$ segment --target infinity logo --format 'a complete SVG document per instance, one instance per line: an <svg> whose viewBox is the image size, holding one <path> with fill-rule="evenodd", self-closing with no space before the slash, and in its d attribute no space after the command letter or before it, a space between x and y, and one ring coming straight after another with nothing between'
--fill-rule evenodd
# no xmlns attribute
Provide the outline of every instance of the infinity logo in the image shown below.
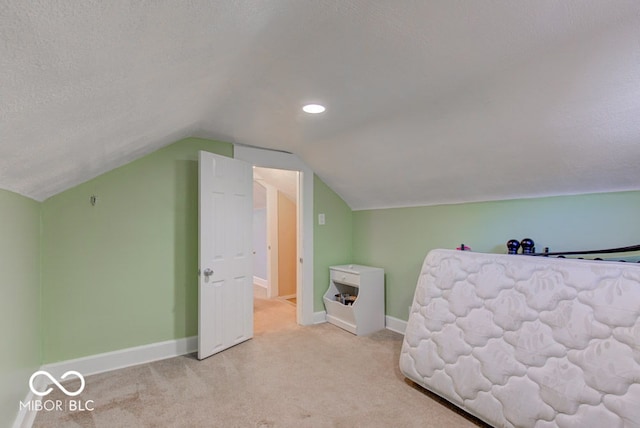
<svg viewBox="0 0 640 428"><path fill-rule="evenodd" d="M69 391L63 386L48 372L43 370L39 370L32 374L29 381L29 385L32 392L36 395L41 397L49 394L52 390L54 389L50 387L43 392L37 391L33 384L36 377L40 375L44 375L64 393L68 396L76 396L80 394L83 390L85 386L85 379L79 372L75 371L67 371L61 376L61 380L65 380L69 375L73 375L79 378L81 383L80 387L77 391L73 392Z"/></svg>

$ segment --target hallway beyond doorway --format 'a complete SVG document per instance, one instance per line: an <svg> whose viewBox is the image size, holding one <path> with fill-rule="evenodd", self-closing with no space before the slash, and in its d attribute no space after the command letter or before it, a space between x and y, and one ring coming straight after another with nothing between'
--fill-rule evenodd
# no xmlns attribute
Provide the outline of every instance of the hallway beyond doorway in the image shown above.
<svg viewBox="0 0 640 428"><path fill-rule="evenodd" d="M254 336L258 336L266 333L270 333L292 329L297 327L296 318L296 306L277 298L271 299L266 299L266 288L254 285Z"/></svg>

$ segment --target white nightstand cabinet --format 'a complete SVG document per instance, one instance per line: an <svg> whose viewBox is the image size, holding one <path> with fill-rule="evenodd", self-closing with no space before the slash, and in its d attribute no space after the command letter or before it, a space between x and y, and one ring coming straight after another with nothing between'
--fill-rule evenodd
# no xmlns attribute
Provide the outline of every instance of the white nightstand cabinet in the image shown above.
<svg viewBox="0 0 640 428"><path fill-rule="evenodd" d="M385 328L385 305L384 282L384 269L359 265L341 265L330 267L330 282L329 287L323 298L327 314L327 321L356 335L366 335ZM357 296L353 304L342 304L336 295L346 294Z"/></svg>

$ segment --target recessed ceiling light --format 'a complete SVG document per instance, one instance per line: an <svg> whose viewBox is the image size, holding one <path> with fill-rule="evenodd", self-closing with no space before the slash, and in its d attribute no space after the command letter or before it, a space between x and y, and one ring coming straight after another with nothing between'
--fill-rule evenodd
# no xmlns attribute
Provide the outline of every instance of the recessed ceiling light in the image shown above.
<svg viewBox="0 0 640 428"><path fill-rule="evenodd" d="M303 111L307 113L314 114L316 114L321 113L325 111L325 107L321 105L317 104L308 104L303 107Z"/></svg>

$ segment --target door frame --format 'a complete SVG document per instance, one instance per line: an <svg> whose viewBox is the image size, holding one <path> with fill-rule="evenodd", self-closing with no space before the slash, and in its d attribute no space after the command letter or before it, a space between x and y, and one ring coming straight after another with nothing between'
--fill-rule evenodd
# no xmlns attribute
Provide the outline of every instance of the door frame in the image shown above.
<svg viewBox="0 0 640 428"><path fill-rule="evenodd" d="M278 275L278 254L278 239L277 229L278 212L277 199L278 189L267 183L263 183L266 189L266 210L267 232L267 297L270 299L278 296L279 292Z"/></svg>
<svg viewBox="0 0 640 428"><path fill-rule="evenodd" d="M298 266L296 294L297 298L296 313L297 323L301 325L309 325L314 324L314 285L313 276L314 272L313 235L314 220L313 209L313 199L314 173L303 161L294 154L234 144L234 158L248 162L257 167L292 170L299 171L298 182L298 193L297 216L298 221L297 252Z"/></svg>

